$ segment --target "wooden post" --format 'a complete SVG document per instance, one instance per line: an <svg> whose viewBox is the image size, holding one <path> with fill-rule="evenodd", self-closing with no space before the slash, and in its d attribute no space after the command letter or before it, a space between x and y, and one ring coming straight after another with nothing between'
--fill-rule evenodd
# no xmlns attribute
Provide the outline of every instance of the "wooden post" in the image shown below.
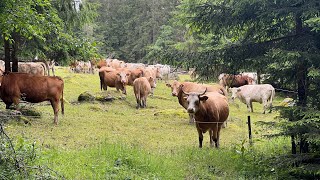
<svg viewBox="0 0 320 180"><path fill-rule="evenodd" d="M252 137L251 124L251 120L249 115L248 117L248 126L249 138L249 142L251 146L252 144Z"/></svg>

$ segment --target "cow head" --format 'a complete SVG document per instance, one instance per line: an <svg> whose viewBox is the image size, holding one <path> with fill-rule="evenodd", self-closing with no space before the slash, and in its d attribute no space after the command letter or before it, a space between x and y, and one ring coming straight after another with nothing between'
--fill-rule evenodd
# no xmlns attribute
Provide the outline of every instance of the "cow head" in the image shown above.
<svg viewBox="0 0 320 180"><path fill-rule="evenodd" d="M152 88L156 88L156 82L154 78L152 77L148 77L148 81L151 87Z"/></svg>
<svg viewBox="0 0 320 180"><path fill-rule="evenodd" d="M207 90L207 87L203 93L197 93L195 92L187 93L183 91L183 87L182 90L181 88L182 92L187 96L183 98L187 101L188 105L187 110L189 114L195 114L199 109L201 101L205 101L209 98L205 94Z"/></svg>
<svg viewBox="0 0 320 180"><path fill-rule="evenodd" d="M128 76L130 76L130 73L129 72L121 71L117 73L118 76L121 83L121 84L126 85L128 82Z"/></svg>
<svg viewBox="0 0 320 180"><path fill-rule="evenodd" d="M242 90L239 88L229 88L229 92L230 91L232 95L231 94L231 99L234 101L235 98L237 98L238 91L239 92Z"/></svg>
<svg viewBox="0 0 320 180"><path fill-rule="evenodd" d="M160 69L161 68L155 68L155 71L154 69L156 76L156 78L158 78L162 79L162 75Z"/></svg>
<svg viewBox="0 0 320 180"><path fill-rule="evenodd" d="M166 86L171 88L172 96L178 96L178 93L181 87L180 88L181 84L181 83L175 80L172 84L167 83Z"/></svg>

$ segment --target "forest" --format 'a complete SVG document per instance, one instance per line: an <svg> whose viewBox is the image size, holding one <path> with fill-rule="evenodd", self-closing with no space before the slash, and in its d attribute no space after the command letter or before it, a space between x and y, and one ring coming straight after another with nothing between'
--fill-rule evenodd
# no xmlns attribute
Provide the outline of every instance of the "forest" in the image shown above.
<svg viewBox="0 0 320 180"><path fill-rule="evenodd" d="M119 150L123 153L131 153L133 157L125 156L115 160L114 169L101 169L102 176L83 174L77 176L70 164L63 170L59 169L58 161L64 158L57 149L64 146L53 140L47 147L43 144L35 150L34 145L26 140L39 135L21 136L12 134L12 143L3 129L12 133L17 131L9 128L13 126L25 133L36 131L35 127L42 127L42 123L37 122L26 130L16 122L1 121L0 158L0 179L158 179L213 179L217 178L236 179L320 179L320 5L319 0L143 0L0 0L0 57L5 63L5 71L18 72L18 62L32 61L36 58L47 61L54 60L59 74L70 89L79 84L84 87L92 88L82 82L98 84L98 75L78 76L68 74L66 68L76 60L85 62L110 58L119 59L129 63L160 64L169 64L173 70L182 69L186 71L192 68L197 75L196 82L217 82L220 73L237 74L243 72L256 72L259 83L273 84L277 91L277 102L281 102L280 97L289 97L295 99L296 105L291 107L275 107L276 114L265 117L255 114L254 117L268 120L257 123L262 127L275 129L270 133L261 136L261 141L275 143L277 147L274 153L266 153L257 147L251 147L245 139L239 144L228 140L227 147L216 150L193 147L183 151L183 143L169 154L164 150L155 155L149 152L156 150L154 146L145 148L141 156L138 144L145 140L137 138L137 143L126 149L127 139L122 139L121 143L115 143L107 134L100 135L106 138L99 144L89 144L89 149L85 149L78 154L81 158L86 152L93 157L107 156L101 148L112 145L111 152ZM159 112L143 112L163 115L165 123L160 125L171 129L164 124L175 114L180 120L187 117L173 110L180 106L171 106L172 97L162 94L150 100L166 100L171 111L160 108ZM187 166L186 170L180 170L175 178L173 170L162 174L158 172L167 163L167 167L177 170L176 165L169 157ZM97 109L112 108L110 104L98 105L85 104L81 106ZM66 156L75 156L78 146L70 146ZM67 90L66 97L72 101L76 95ZM117 104L126 109L126 100ZM162 81L158 89L167 90ZM125 116L130 119L130 115L125 112L119 112L115 111ZM155 110L162 102L155 102L153 106ZM225 159L231 155L236 163ZM269 74L268 78L262 80L262 74ZM214 159L215 164L209 163L210 157ZM76 106L71 101L69 109ZM79 94L81 89L72 89ZM28 170L29 166L40 167ZM189 126L184 123L185 129L189 130ZM221 153L221 161L216 160L220 158L217 153ZM112 158L123 155L113 154ZM240 116L246 117L244 110ZM84 162L91 157L83 157ZM183 75L181 79L190 80ZM48 112L41 107L39 111ZM222 161L227 164L218 166ZM190 132L196 132L194 126ZM121 164L127 165L122 170ZM50 121L44 121L52 126ZM153 161L160 161L159 165ZM52 128L57 130L60 126ZM3 104L0 109L5 109ZM59 133L64 133L60 128Z"/></svg>

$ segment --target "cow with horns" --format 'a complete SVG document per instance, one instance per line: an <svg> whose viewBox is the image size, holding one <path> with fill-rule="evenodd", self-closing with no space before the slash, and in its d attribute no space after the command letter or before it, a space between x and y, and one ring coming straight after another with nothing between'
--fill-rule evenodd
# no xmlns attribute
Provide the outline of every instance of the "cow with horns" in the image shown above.
<svg viewBox="0 0 320 180"><path fill-rule="evenodd" d="M227 120L229 113L229 107L227 98L223 95L217 92L207 92L207 87L203 93L193 92L188 93L184 91L182 84L179 93L182 93L188 104L187 109L188 114L194 114L195 122L199 137L199 147L202 148L203 137L203 133L209 131L210 139L210 144L212 148L214 144L217 149L219 146L219 141L220 131L223 123Z"/></svg>

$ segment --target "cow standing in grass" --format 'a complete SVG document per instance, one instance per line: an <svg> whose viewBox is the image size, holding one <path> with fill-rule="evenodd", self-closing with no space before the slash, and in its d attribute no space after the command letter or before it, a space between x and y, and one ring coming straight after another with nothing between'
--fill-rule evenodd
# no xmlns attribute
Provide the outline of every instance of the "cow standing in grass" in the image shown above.
<svg viewBox="0 0 320 180"><path fill-rule="evenodd" d="M151 89L156 87L155 81L154 81L153 77L141 77L136 79L135 79L133 83L134 94L135 94L137 105L137 109L141 107L141 108L145 108L147 104L146 101L146 100L148 96L150 92L151 94Z"/></svg>
<svg viewBox="0 0 320 180"><path fill-rule="evenodd" d="M263 115L268 107L269 108L271 113L272 102L274 98L275 94L275 90L273 86L269 84L259 84L257 85L248 85L242 86L238 88L230 88L230 89L232 93L232 99L239 98L241 102L245 103L247 106L249 112L253 112L253 109L252 102L258 102L263 104Z"/></svg>
<svg viewBox="0 0 320 180"><path fill-rule="evenodd" d="M166 86L171 88L171 92L172 96L176 96L178 99L180 105L186 109L187 109L188 105L186 100L183 95L184 94L179 94L179 90L180 91L182 86L180 85L183 85L185 93L186 92L200 92L205 88L207 88L207 92L217 92L225 96L227 96L227 91L221 86L217 84L217 85L198 84L197 83L189 82L181 82L174 80L171 84L167 83ZM194 122L194 118L193 114L189 114L189 122L190 124Z"/></svg>
<svg viewBox="0 0 320 180"><path fill-rule="evenodd" d="M126 95L126 86L128 83L128 77L130 76L130 72L129 72L125 70L117 70L110 67L105 67L105 66L99 69L100 86L101 90L107 90L107 87L115 87L118 92L120 88L121 92Z"/></svg>
<svg viewBox="0 0 320 180"><path fill-rule="evenodd" d="M24 73L14 73L8 72L10 73L4 73L0 78L0 96L3 101L6 105L7 110L13 103L16 107L16 109L19 109L18 106L20 99L33 103L37 103L45 101L50 101L51 104L54 111L54 123L58 125L58 119L59 103L61 103L61 111L64 115L64 108L63 95L64 83L62 79L57 76L53 77L45 76L41 76Z"/></svg>
<svg viewBox="0 0 320 180"><path fill-rule="evenodd" d="M226 97L217 92L207 92L206 88L203 93L195 92L191 92L189 93L184 91L183 85L182 84L179 93L178 91L178 96L183 96L187 103L187 112L194 115L196 126L198 132L199 140L199 147L202 148L203 137L203 133L209 131L210 139L210 144L212 148L215 144L216 149L219 145L220 132L222 125L227 119L229 115L229 107L228 102Z"/></svg>

